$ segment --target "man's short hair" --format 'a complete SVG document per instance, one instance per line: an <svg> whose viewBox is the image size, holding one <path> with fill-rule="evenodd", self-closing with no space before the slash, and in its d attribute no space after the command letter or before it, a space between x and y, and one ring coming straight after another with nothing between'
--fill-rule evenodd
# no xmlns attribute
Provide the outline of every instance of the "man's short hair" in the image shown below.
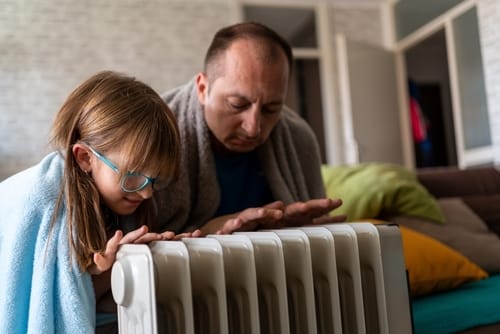
<svg viewBox="0 0 500 334"><path fill-rule="evenodd" d="M292 52L290 45L286 40L273 30L262 24L255 22L242 22L220 29L214 36L206 54L204 64L206 73L208 68L216 62L218 57L226 51L236 40L243 39L259 39L268 42L268 47L272 48L277 47L282 50L286 57L288 65L289 71L291 73L293 61Z"/></svg>

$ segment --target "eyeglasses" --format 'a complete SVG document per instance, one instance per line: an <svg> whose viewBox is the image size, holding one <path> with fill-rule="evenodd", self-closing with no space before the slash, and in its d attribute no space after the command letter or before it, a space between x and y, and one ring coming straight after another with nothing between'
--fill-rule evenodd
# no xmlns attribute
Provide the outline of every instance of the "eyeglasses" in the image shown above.
<svg viewBox="0 0 500 334"><path fill-rule="evenodd" d="M151 183L153 190L157 191L165 188L168 184L168 182L160 180L157 178L152 178L147 176L140 173L132 172L127 172L120 181L121 189L125 192L131 193L139 191L143 189L150 183ZM113 170L117 173L119 173L119 168L102 154L98 152L88 145L86 145L97 158L103 162Z"/></svg>

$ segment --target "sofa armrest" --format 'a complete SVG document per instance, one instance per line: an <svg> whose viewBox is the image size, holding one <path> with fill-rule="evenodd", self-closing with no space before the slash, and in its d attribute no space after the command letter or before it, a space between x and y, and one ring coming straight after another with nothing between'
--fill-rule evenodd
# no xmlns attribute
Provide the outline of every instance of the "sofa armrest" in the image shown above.
<svg viewBox="0 0 500 334"><path fill-rule="evenodd" d="M436 168L426 168L417 170L417 176L422 185L435 197L459 197L479 195L483 195L500 194L500 171L492 167L486 167L464 170L453 167L438 167Z"/></svg>
<svg viewBox="0 0 500 334"><path fill-rule="evenodd" d="M417 170L417 177L420 182L431 194L437 198L448 197L460 197L488 226L495 233L500 236L500 171L492 167L486 167L463 170L452 167L438 167L436 168L428 168Z"/></svg>

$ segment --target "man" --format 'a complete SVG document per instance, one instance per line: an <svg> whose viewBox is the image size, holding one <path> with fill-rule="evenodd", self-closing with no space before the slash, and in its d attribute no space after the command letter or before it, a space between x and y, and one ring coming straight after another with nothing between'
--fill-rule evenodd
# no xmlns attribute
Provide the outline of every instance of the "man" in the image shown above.
<svg viewBox="0 0 500 334"><path fill-rule="evenodd" d="M321 162L317 142L311 129L299 115L284 106L292 64L291 48L277 33L260 24L247 22L233 25L222 29L215 35L205 57L205 69L190 82L167 93L163 97L177 118L183 145L180 177L165 191L157 194L160 210L160 221L162 228L179 232L190 232L199 228L202 234L215 233L231 233L235 231L343 221L345 216L332 217L326 214L341 205L341 201L326 198L320 171Z"/></svg>

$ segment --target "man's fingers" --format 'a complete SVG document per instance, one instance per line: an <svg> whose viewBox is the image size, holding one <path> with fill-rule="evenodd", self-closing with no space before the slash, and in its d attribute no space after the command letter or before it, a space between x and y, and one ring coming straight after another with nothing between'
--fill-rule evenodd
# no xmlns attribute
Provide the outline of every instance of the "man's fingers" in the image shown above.
<svg viewBox="0 0 500 334"><path fill-rule="evenodd" d="M305 202L309 210L310 209L314 210L316 209L325 213L327 213L341 206L342 205L342 201L340 199L336 199L325 198L321 199L315 199Z"/></svg>
<svg viewBox="0 0 500 334"><path fill-rule="evenodd" d="M310 213L312 205L310 203L309 205L303 202L297 202L288 205L285 210L285 218L289 217L302 216L306 215L306 214Z"/></svg>
<svg viewBox="0 0 500 334"><path fill-rule="evenodd" d="M243 224L254 222L257 224L267 221L278 220L283 217L283 211L280 209L276 209L265 207L261 207L259 208L253 208L247 209L243 211L239 214L237 218L241 219Z"/></svg>
<svg viewBox="0 0 500 334"><path fill-rule="evenodd" d="M238 230L242 227L243 221L239 218L232 218L234 219L230 219L225 223L224 224L221 229L216 232L216 234L230 234Z"/></svg>
<svg viewBox="0 0 500 334"><path fill-rule="evenodd" d="M287 206L285 210L285 218L302 217L308 217L312 219L322 216L329 213L333 210L339 207L343 202L339 199L333 199L326 198L322 199L316 199L310 200L306 202L299 202L293 203Z"/></svg>
<svg viewBox="0 0 500 334"><path fill-rule="evenodd" d="M325 200L327 200L325 205L329 207L333 207L333 209L340 207L342 204L342 200L337 198L337 199L326 198Z"/></svg>
<svg viewBox="0 0 500 334"><path fill-rule="evenodd" d="M277 201L270 203L264 206L263 207L267 209L282 210L284 210L285 206L283 202L281 201Z"/></svg>

